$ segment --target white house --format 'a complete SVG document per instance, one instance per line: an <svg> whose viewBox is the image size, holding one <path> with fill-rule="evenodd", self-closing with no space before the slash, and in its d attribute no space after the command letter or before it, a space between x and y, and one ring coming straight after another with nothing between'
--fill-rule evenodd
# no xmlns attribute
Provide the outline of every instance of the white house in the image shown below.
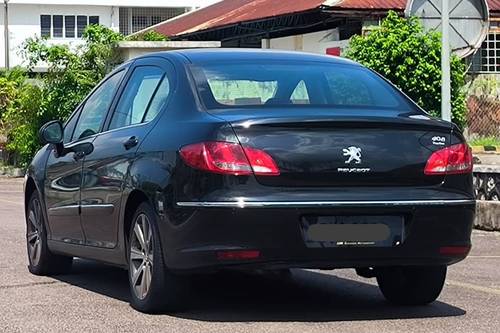
<svg viewBox="0 0 500 333"><path fill-rule="evenodd" d="M0 18L0 68L11 67L24 64L20 53L24 40L35 35L48 37L51 43L76 44L80 42L82 33L87 25L97 23L107 26L126 35L140 30L196 8L203 7L218 1L219 0L0 0L1 11Z"/></svg>

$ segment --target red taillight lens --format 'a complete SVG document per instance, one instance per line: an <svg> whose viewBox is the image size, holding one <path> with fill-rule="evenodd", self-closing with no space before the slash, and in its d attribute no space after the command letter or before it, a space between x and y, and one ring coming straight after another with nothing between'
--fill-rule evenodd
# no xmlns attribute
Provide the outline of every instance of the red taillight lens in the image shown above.
<svg viewBox="0 0 500 333"><path fill-rule="evenodd" d="M254 148L246 147L242 147L250 163L252 169L255 175L273 175L275 176L280 174L279 170L275 162L270 155L263 151Z"/></svg>
<svg viewBox="0 0 500 333"><path fill-rule="evenodd" d="M225 251L217 252L217 258L220 260L247 260L256 259L260 257L260 251L256 250L235 250L231 251Z"/></svg>
<svg viewBox="0 0 500 333"><path fill-rule="evenodd" d="M439 247L439 253L442 255L455 256L459 256L466 255L470 252L471 248L470 246L447 246L443 247Z"/></svg>
<svg viewBox="0 0 500 333"><path fill-rule="evenodd" d="M472 172L473 162L472 153L470 147L466 144L456 144L434 152L428 159L424 172L427 175L459 174Z"/></svg>
<svg viewBox="0 0 500 333"><path fill-rule="evenodd" d="M244 147L236 143L222 142L205 142L189 145L181 148L180 155L186 164L194 168L215 173L235 175L249 175L253 172L257 175L279 175L279 170L272 157L263 151L254 148Z"/></svg>

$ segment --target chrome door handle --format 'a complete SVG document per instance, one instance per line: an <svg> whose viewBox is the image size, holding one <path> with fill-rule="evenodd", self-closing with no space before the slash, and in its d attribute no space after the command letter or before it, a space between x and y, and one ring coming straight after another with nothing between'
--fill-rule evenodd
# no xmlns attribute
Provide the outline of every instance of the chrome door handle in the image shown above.
<svg viewBox="0 0 500 333"><path fill-rule="evenodd" d="M77 151L79 152L75 152L73 156L74 160L77 161L83 159L85 157L85 153L82 151Z"/></svg>
<svg viewBox="0 0 500 333"><path fill-rule="evenodd" d="M134 147L138 144L139 141L137 137L135 136L133 136L126 141L125 141L123 145L124 145L125 149L128 150Z"/></svg>

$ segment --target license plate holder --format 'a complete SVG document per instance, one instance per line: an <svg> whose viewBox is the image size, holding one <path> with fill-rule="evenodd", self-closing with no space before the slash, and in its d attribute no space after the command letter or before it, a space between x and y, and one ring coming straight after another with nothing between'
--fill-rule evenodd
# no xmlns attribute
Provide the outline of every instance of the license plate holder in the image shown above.
<svg viewBox="0 0 500 333"><path fill-rule="evenodd" d="M404 240L404 220L403 216L304 216L301 221L301 226L302 234L305 244L308 248L341 247L393 247L401 245Z"/></svg>

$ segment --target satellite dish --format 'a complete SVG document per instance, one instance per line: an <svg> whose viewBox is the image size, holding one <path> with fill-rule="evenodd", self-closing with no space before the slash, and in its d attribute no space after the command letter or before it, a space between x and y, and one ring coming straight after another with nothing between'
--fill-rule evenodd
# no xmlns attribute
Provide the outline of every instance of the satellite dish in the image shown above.
<svg viewBox="0 0 500 333"><path fill-rule="evenodd" d="M449 39L451 48L454 53L460 57L466 57L472 54L479 48L486 37L489 29L489 10L486 0L444 0L449 2ZM441 31L441 16L442 0L410 0L407 4L405 12L405 16L415 16L420 18L423 25L426 30L430 30Z"/></svg>

